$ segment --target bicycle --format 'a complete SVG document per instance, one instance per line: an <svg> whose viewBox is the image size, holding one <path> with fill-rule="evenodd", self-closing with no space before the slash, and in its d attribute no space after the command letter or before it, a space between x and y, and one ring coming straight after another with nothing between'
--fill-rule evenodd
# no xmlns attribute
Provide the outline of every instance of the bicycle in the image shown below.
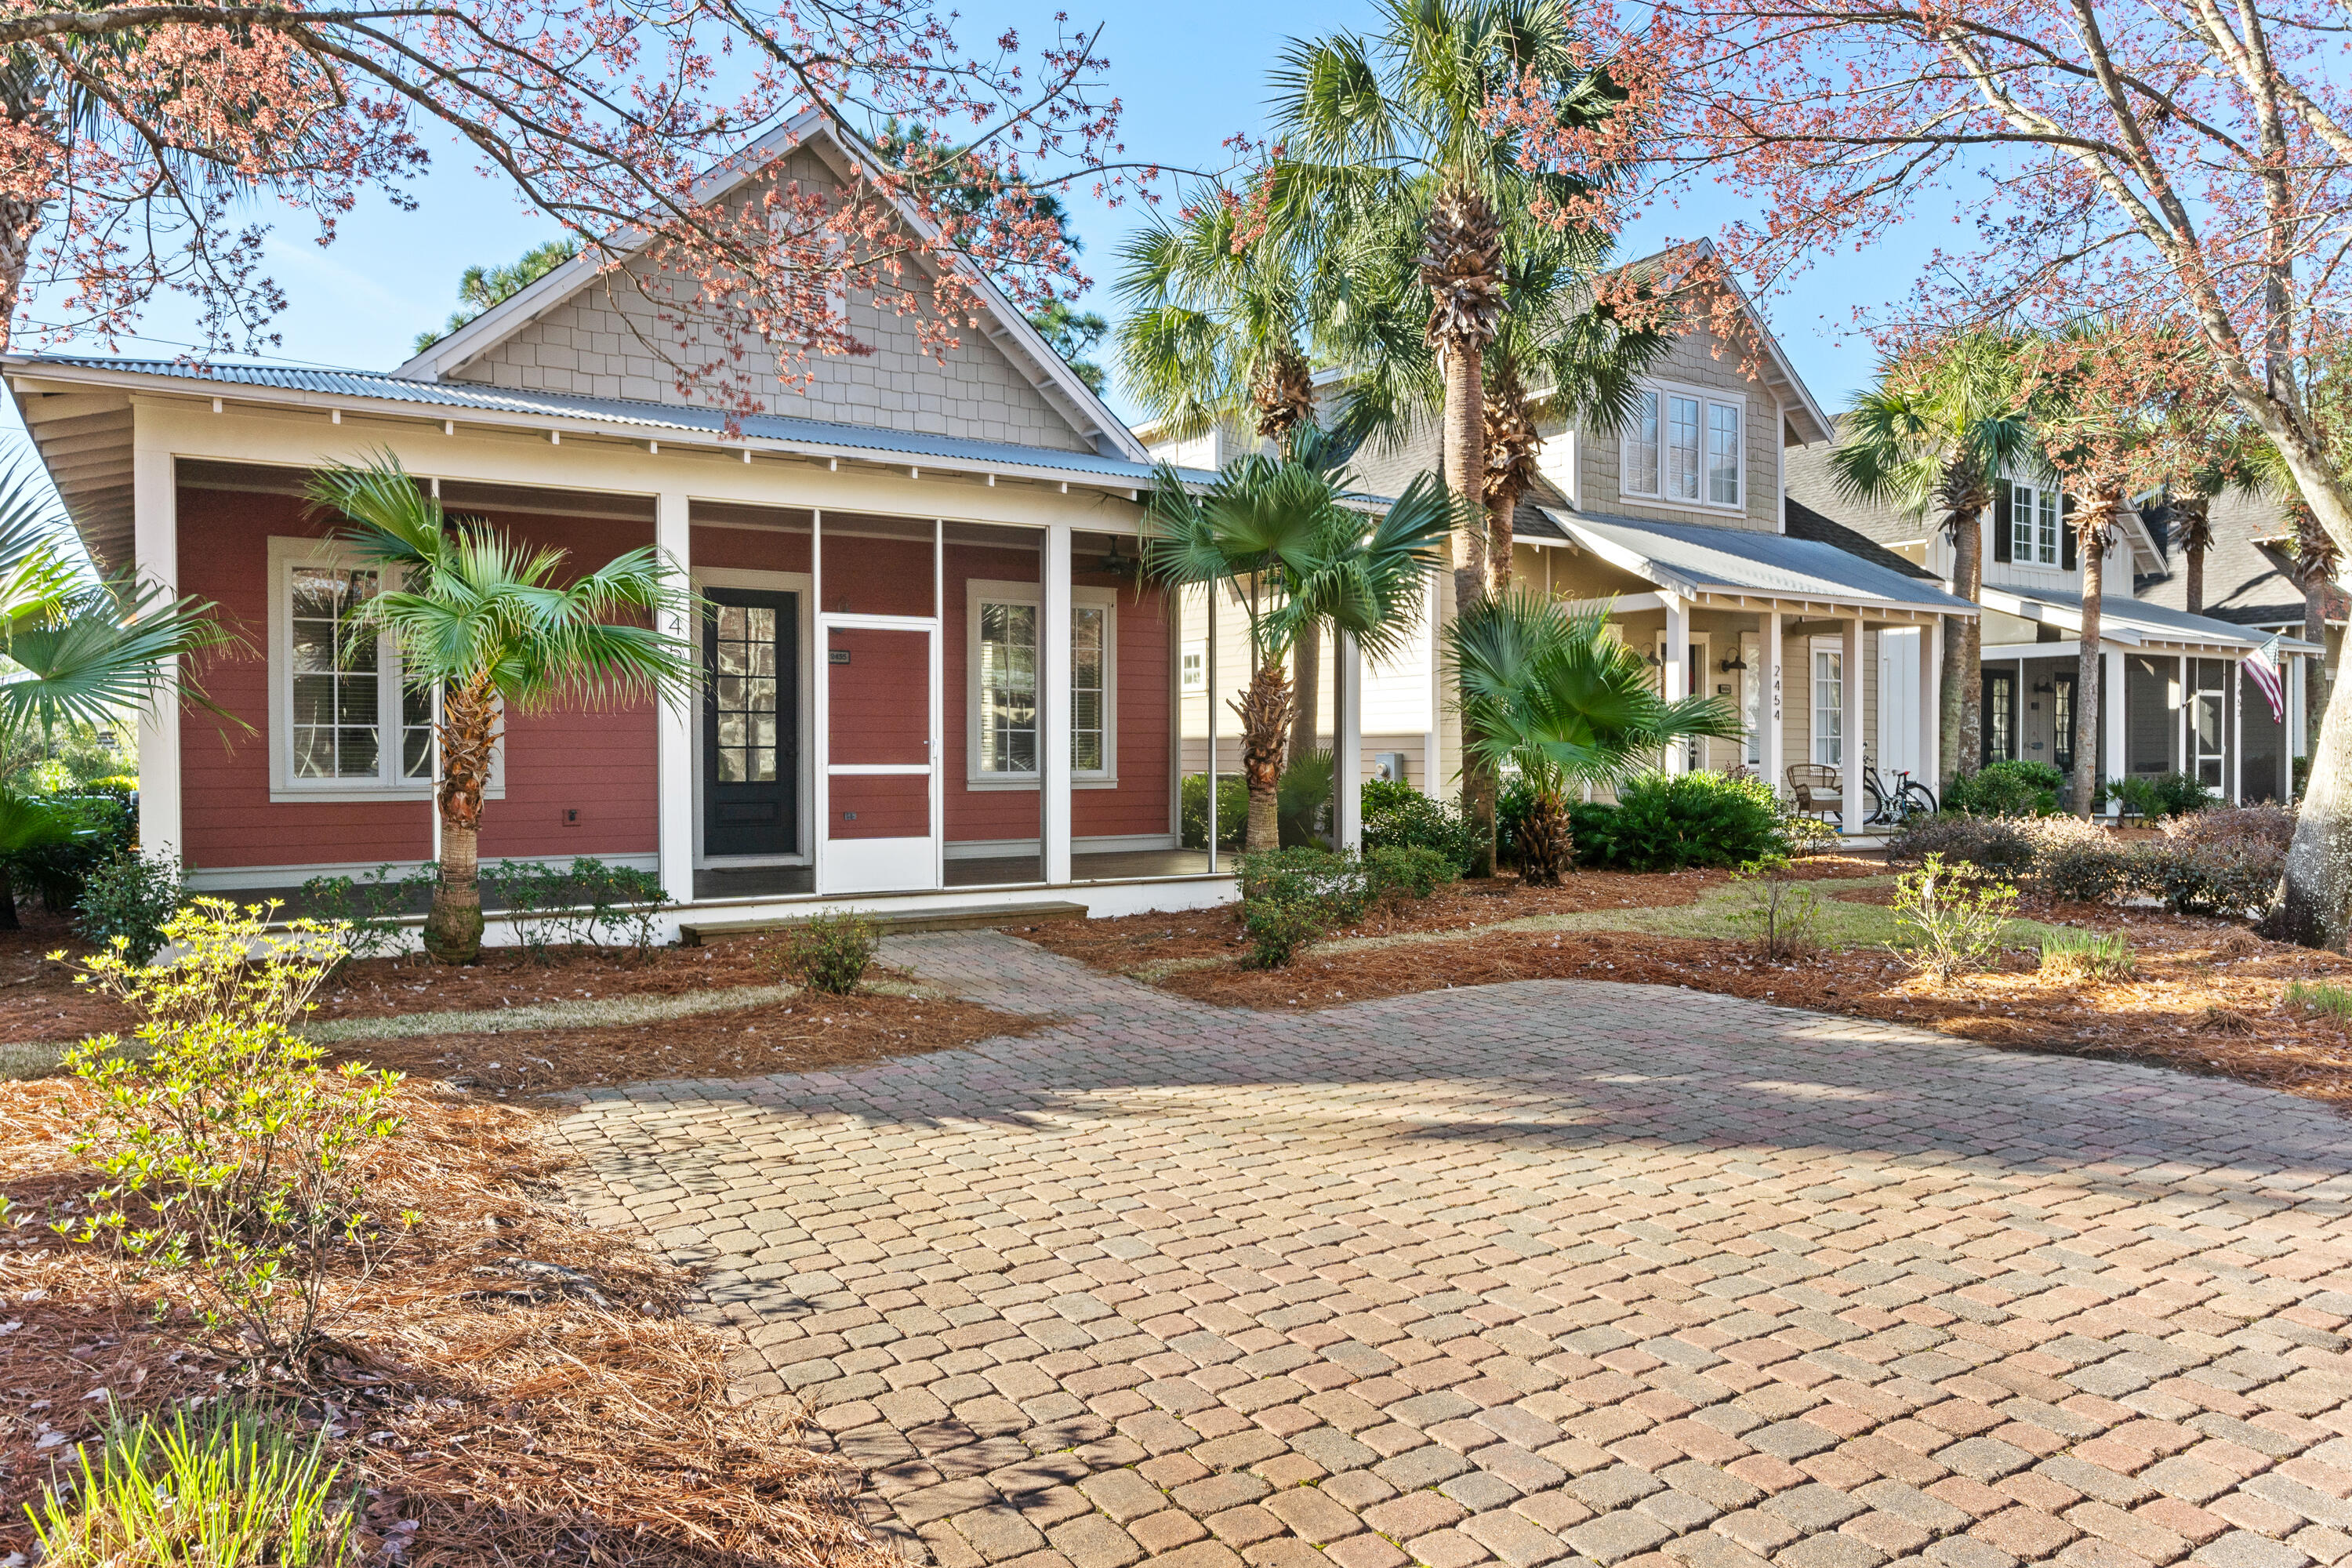
<svg viewBox="0 0 2352 1568"><path fill-rule="evenodd" d="M1913 779L1908 770L1894 770L1891 776L1897 782L1890 788L1876 767L1864 767L1864 781L1870 807L1867 824L1900 826L1915 815L1933 815L1938 808L1935 795L1927 786Z"/></svg>

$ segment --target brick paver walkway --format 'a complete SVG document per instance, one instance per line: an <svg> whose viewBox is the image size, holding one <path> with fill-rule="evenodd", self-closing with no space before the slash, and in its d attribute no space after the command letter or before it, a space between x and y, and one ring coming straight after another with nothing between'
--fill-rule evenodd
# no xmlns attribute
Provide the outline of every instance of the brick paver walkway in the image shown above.
<svg viewBox="0 0 2352 1568"><path fill-rule="evenodd" d="M2110 1568L2190 1557L2220 1568L2288 1568L2352 1557L2351 1139L2321 1106L2231 1083L2090 1061L1999 1053L1916 1032L1678 990L1554 982L1415 995L1295 1017L1218 1011L1086 972L1012 939L987 933L902 939L890 956L993 1005L1063 1016L1048 1033L843 1073L599 1093L565 1124L590 1170L589 1207L709 1265L715 1308L747 1331L743 1386L793 1391L870 1479L866 1505L937 1563L1112 1568L1150 1556L1197 1567L1578 1563L1654 1568L1869 1568L1892 1557L1991 1568L2020 1559Z"/></svg>

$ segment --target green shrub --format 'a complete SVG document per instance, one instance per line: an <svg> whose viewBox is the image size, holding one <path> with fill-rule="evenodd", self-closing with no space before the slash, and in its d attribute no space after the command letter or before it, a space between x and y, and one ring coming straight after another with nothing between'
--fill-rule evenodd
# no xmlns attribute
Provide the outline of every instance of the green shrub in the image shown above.
<svg viewBox="0 0 2352 1568"><path fill-rule="evenodd" d="M1271 969L1287 966L1300 951L1320 938L1328 928L1332 907L1325 900L1310 898L1259 898L1244 900L1241 919L1251 946L1243 962L1245 968Z"/></svg>
<svg viewBox="0 0 2352 1568"><path fill-rule="evenodd" d="M184 893L179 860L168 854L142 855L125 852L94 868L87 878L77 910L79 931L102 949L115 949L135 964L145 964L166 942L165 926L181 906Z"/></svg>
<svg viewBox="0 0 2352 1568"><path fill-rule="evenodd" d="M1900 877L1893 904L1895 924L1913 936L1910 947L1897 950L1916 969L1944 982L1963 972L1978 968L1998 949L2018 897L2016 888L1969 864L1948 866L1938 855L1929 855L1920 869Z"/></svg>
<svg viewBox="0 0 2352 1568"><path fill-rule="evenodd" d="M2216 798L2198 778L2187 773L2175 772L2158 775L2150 781L2155 816L2168 818L2202 811L2214 804Z"/></svg>
<svg viewBox="0 0 2352 1568"><path fill-rule="evenodd" d="M1742 865L1736 873L1748 892L1745 906L1734 912L1735 921L1755 932L1761 955L1769 962L1786 962L1810 950L1820 910L1819 892L1807 882L1793 876L1788 858L1777 855Z"/></svg>
<svg viewBox="0 0 2352 1568"><path fill-rule="evenodd" d="M2326 1016L2343 1024L2352 1024L2352 991L2330 982L2306 982L2296 980L2289 982L2282 997L2283 1005L2294 1011L2309 1016Z"/></svg>
<svg viewBox="0 0 2352 1568"><path fill-rule="evenodd" d="M1965 862L1999 876L2012 878L2025 874L2033 867L2036 847L2016 818L2000 816L1974 816L1954 810L1908 817L1890 838L1885 854L1895 864L1919 864L1930 855L1940 855L1948 862Z"/></svg>
<svg viewBox="0 0 2352 1568"><path fill-rule="evenodd" d="M1238 850L1244 842L1248 802L1245 782L1237 774L1220 774L1217 792L1218 843L1221 849ZM1207 840L1208 781L1205 774L1187 774L1181 784L1181 843L1187 848L1206 848Z"/></svg>
<svg viewBox="0 0 2352 1568"><path fill-rule="evenodd" d="M127 796L112 791L85 788L78 792L37 796L38 804L61 821L73 836L66 842L26 849L9 858L10 871L26 888L39 891L47 910L59 913L75 908L84 893L89 877L100 867L131 852L136 841L136 817Z"/></svg>
<svg viewBox="0 0 2352 1568"><path fill-rule="evenodd" d="M2123 860L2124 876L2131 888L2163 900L2175 914L2217 916L2251 915L2266 908L2283 873L2284 855L2264 846L2167 842L2135 844Z"/></svg>
<svg viewBox="0 0 2352 1568"><path fill-rule="evenodd" d="M1570 829L1579 865L1606 868L1615 862L1619 854L1618 837L1619 808L1612 804L1573 800L1569 803Z"/></svg>
<svg viewBox="0 0 2352 1568"><path fill-rule="evenodd" d="M2050 815L2057 810L2059 795L2064 784L2064 775L2052 764L2023 759L2009 759L1995 762L1972 773L1962 773L1948 783L1941 802L1943 811L1983 816L2016 816Z"/></svg>
<svg viewBox="0 0 2352 1568"><path fill-rule="evenodd" d="M328 1568L355 1560L351 1539L362 1495L356 1487L340 1485L341 1466L328 1462L323 1429L304 1443L265 1410L219 1399L194 1412L174 1410L167 1426L152 1417L114 1422L100 1441L78 1450L76 1466L29 1512L45 1568Z"/></svg>
<svg viewBox="0 0 2352 1568"><path fill-rule="evenodd" d="M1780 853L1792 858L1832 851L1839 847L1840 834L1834 826L1819 818L1784 810L1777 825Z"/></svg>
<svg viewBox="0 0 2352 1568"><path fill-rule="evenodd" d="M1641 872L1691 867L1729 867L1761 859L1781 851L1780 816L1774 791L1761 780L1703 772L1672 775L1653 773L1625 785L1600 843L1591 848L1577 813L1571 809L1570 824L1582 863L1609 865Z"/></svg>
<svg viewBox="0 0 2352 1568"><path fill-rule="evenodd" d="M1282 902L1313 900L1327 904L1336 924L1353 921L1367 906L1371 896L1363 863L1323 849L1301 846L1241 855L1235 863L1244 900L1270 900Z"/></svg>
<svg viewBox="0 0 2352 1568"><path fill-rule="evenodd" d="M582 856L566 866L513 860L481 868L483 886L504 906L500 913L520 943L535 960L545 962L554 945L626 949L641 956L654 946L660 931L659 917L671 901L656 873Z"/></svg>
<svg viewBox="0 0 2352 1568"><path fill-rule="evenodd" d="M2126 938L2120 934L2108 935L2068 930L2045 933L2041 943L2040 973L2060 979L2096 981L2127 979L2136 973L2137 960Z"/></svg>
<svg viewBox="0 0 2352 1568"><path fill-rule="evenodd" d="M1282 847L1329 847L1332 841L1330 816L1335 789L1335 763L1331 752L1317 751L1298 759L1283 771L1276 785L1277 840Z"/></svg>
<svg viewBox="0 0 2352 1568"><path fill-rule="evenodd" d="M1369 890L1374 899L1402 896L1418 899L1428 898L1437 886L1456 880L1461 874L1458 865L1436 849L1417 847L1385 847L1369 849L1363 858Z"/></svg>
<svg viewBox="0 0 2352 1568"><path fill-rule="evenodd" d="M1532 787L1524 776L1515 774L1504 782L1497 793L1496 805L1496 858L1497 865L1517 866L1520 858L1518 840L1521 827L1533 804L1534 795Z"/></svg>
<svg viewBox="0 0 2352 1568"><path fill-rule="evenodd" d="M779 949L779 964L786 977L812 989L833 994L849 994L856 990L879 951L879 929L872 920L853 910L800 920L784 929Z"/></svg>
<svg viewBox="0 0 2352 1568"><path fill-rule="evenodd" d="M1473 861L1473 829L1458 805L1434 800L1408 784L1374 780L1364 783L1361 791L1362 837L1366 854L1387 848L1430 850L1444 858L1458 874L1465 874Z"/></svg>
<svg viewBox="0 0 2352 1568"><path fill-rule="evenodd" d="M2024 828L2035 849L2033 870L2037 889L2052 898L2093 903L2113 898L2129 885L2126 856L2116 839L2098 826L2068 815L2038 819Z"/></svg>
<svg viewBox="0 0 2352 1568"><path fill-rule="evenodd" d="M180 952L170 968L133 963L122 947L83 963L76 982L120 1002L140 1017L133 1048L109 1034L68 1051L65 1065L95 1092L97 1106L72 1145L109 1179L70 1235L152 1268L223 1348L246 1351L303 1379L331 1310L327 1279L340 1266L364 1276L380 1259L388 1242L367 1208L361 1163L370 1146L401 1133L404 1123L389 1106L399 1074L322 1067L324 1053L295 1032L314 992L341 954L341 931L307 920L273 932L265 922L273 907L200 899L171 919L163 933Z"/></svg>
<svg viewBox="0 0 2352 1568"><path fill-rule="evenodd" d="M432 864L410 872L400 872L388 863L359 877L341 876L313 878L301 884L299 905L309 915L342 930L348 962L402 953L411 947L411 927L407 922L424 909L437 872Z"/></svg>

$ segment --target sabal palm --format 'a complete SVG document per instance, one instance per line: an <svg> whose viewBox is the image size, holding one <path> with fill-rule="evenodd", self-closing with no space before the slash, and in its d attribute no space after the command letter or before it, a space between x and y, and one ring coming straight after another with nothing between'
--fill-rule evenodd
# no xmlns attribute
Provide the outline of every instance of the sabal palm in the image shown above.
<svg viewBox="0 0 2352 1568"><path fill-rule="evenodd" d="M1147 510L1145 555L1152 576L1170 586L1234 584L1245 616L1253 674L1246 694L1231 706L1241 721L1244 773L1250 800L1246 844L1253 851L1278 847L1277 785L1296 700L1286 665L1305 627L1318 623L1353 637L1368 657L1376 658L1402 652L1408 626L1452 515L1442 489L1429 475L1415 479L1378 520L1368 520L1349 500L1353 479L1339 458L1346 446L1310 426L1296 433L1287 455L1249 454L1229 465L1204 494L1192 495L1171 468L1160 470Z"/></svg>
<svg viewBox="0 0 2352 1568"><path fill-rule="evenodd" d="M212 605L195 598L177 598L124 575L102 584L85 575L71 560L71 521L39 473L26 466L0 476L0 737L8 740L71 724L104 725L159 700L205 701L188 660L231 640L214 617ZM0 857L67 840L75 829L35 797L0 786ZM0 858L0 928L16 926L13 893Z"/></svg>
<svg viewBox="0 0 2352 1568"><path fill-rule="evenodd" d="M1611 633L1608 606L1576 614L1556 600L1525 590L1512 589L1461 614L1446 632L1449 647L1461 673L1461 702L1468 743L1496 771L1516 766L1533 795L1522 837L1521 877L1538 885L1557 885L1573 858L1568 822L1568 794L1587 785L1611 786L1648 767L1663 749L1700 736L1736 739L1746 733L1739 715L1728 699L1697 696L1670 701L1660 695L1643 656Z"/></svg>
<svg viewBox="0 0 2352 1568"><path fill-rule="evenodd" d="M2021 363L2027 342L2014 333L1985 330L1958 333L1934 345L1882 361L1874 384L1857 395L1841 423L1840 441L1830 460L1839 489L1853 499L1888 504L1916 517L1937 510L1954 551L1953 591L1972 602L1982 597L1982 517L2003 475L2048 473L2038 436L2032 384ZM1941 778L1973 770L1980 754L1982 717L1979 623L1973 617L1952 617L1946 622L1941 667Z"/></svg>
<svg viewBox="0 0 2352 1568"><path fill-rule="evenodd" d="M366 563L387 570L387 586L349 611L356 649L386 637L396 649L404 679L412 689L438 694L436 802L443 848L424 939L428 952L441 963L467 963L478 956L483 925L478 874L480 815L505 709L530 712L562 703L686 699L698 668L693 643L658 629L689 609L690 596L673 569L652 549L634 550L569 583L566 552L521 544L481 519L452 519L387 455L363 466L340 466L320 471L310 485L313 501L341 516L335 537Z"/></svg>

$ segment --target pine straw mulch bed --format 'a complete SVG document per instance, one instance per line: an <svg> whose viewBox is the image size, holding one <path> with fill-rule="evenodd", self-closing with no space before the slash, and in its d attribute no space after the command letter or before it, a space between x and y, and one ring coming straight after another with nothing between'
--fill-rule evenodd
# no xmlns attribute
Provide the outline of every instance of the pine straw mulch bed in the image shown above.
<svg viewBox="0 0 2352 1568"><path fill-rule="evenodd" d="M695 948L659 947L644 953L579 948L552 949L542 963L514 948L486 948L478 963L458 967L437 966L417 956L348 963L320 992L313 1017L320 1022L438 1011L462 1011L623 996L667 996L778 982L772 936L762 935ZM131 1020L118 1006L74 987L70 961L90 952L64 918L27 909L21 932L0 932L0 1045L70 1039L128 1027ZM46 955L64 950L69 962L52 962Z"/></svg>
<svg viewBox="0 0 2352 1568"><path fill-rule="evenodd" d="M961 1047L986 1038L1030 1034L1055 1022L1049 1017L1005 1014L961 999L861 991L848 996L803 992L778 1003L654 1024L607 1027L499 1031L352 1041L331 1055L495 1095L537 1095L625 1082L704 1079L733 1079L858 1066L887 1058Z"/></svg>
<svg viewBox="0 0 2352 1568"><path fill-rule="evenodd" d="M1426 900L1375 905L1355 925L1328 933L1331 940L1464 931L1530 916L1590 913L1620 908L1685 906L1731 879L1727 870L1694 869L1665 873L1580 870L1557 889L1523 886L1513 872L1441 886ZM1004 928L1055 953L1110 973L1127 973L1138 966L1192 959L1232 956L1245 945L1233 905L1177 914L1155 913ZM1885 876L1890 868L1877 856L1832 855L1795 861L1794 873L1804 879L1833 880Z"/></svg>
<svg viewBox="0 0 2352 1568"><path fill-rule="evenodd" d="M1994 968L1939 985L1882 948L1830 949L1790 963L1765 963L1751 942L1630 932L1496 932L1480 940L1394 943L1333 953L1310 948L1288 969L1259 972L1226 965L1180 969L1157 984L1208 1003L1267 1009L1318 1008L1408 993L1533 979L1579 979L1671 985L1921 1026L1995 1047L2123 1059L2237 1079L2352 1109L2352 1036L2338 1020L2289 1010L2281 1000L2288 982L2352 978L2352 960L2263 940L2237 922L2028 898L2016 911L2026 918L2126 935L2139 961L2131 981L2070 984L2040 976L2037 954L2007 953ZM1868 887L1832 896L1885 903L1890 889ZM1216 911L1195 918L1213 926Z"/></svg>
<svg viewBox="0 0 2352 1568"><path fill-rule="evenodd" d="M410 1130L379 1155L375 1197L384 1212L417 1208L425 1221L372 1282L345 1285L332 1349L310 1390L272 1389L370 1490L361 1545L368 1562L390 1547L412 1568L494 1563L782 1564L884 1568L897 1559L849 1510L855 1474L802 1446L784 1407L727 1402L724 1342L687 1318L692 1279L625 1238L585 1226L554 1198L558 1163L530 1111L409 1086L401 1096ZM0 1085L0 1183L22 1221L0 1236L0 1497L30 1501L73 1444L98 1433L107 1403L131 1415L222 1393L231 1363L154 1323L137 1279L100 1255L59 1242L43 1224L95 1183L66 1146L86 1091L75 1081ZM0 1512L0 1558L32 1547L26 1518L13 1505ZM576 1279L521 1271L518 1261L557 1262Z"/></svg>

